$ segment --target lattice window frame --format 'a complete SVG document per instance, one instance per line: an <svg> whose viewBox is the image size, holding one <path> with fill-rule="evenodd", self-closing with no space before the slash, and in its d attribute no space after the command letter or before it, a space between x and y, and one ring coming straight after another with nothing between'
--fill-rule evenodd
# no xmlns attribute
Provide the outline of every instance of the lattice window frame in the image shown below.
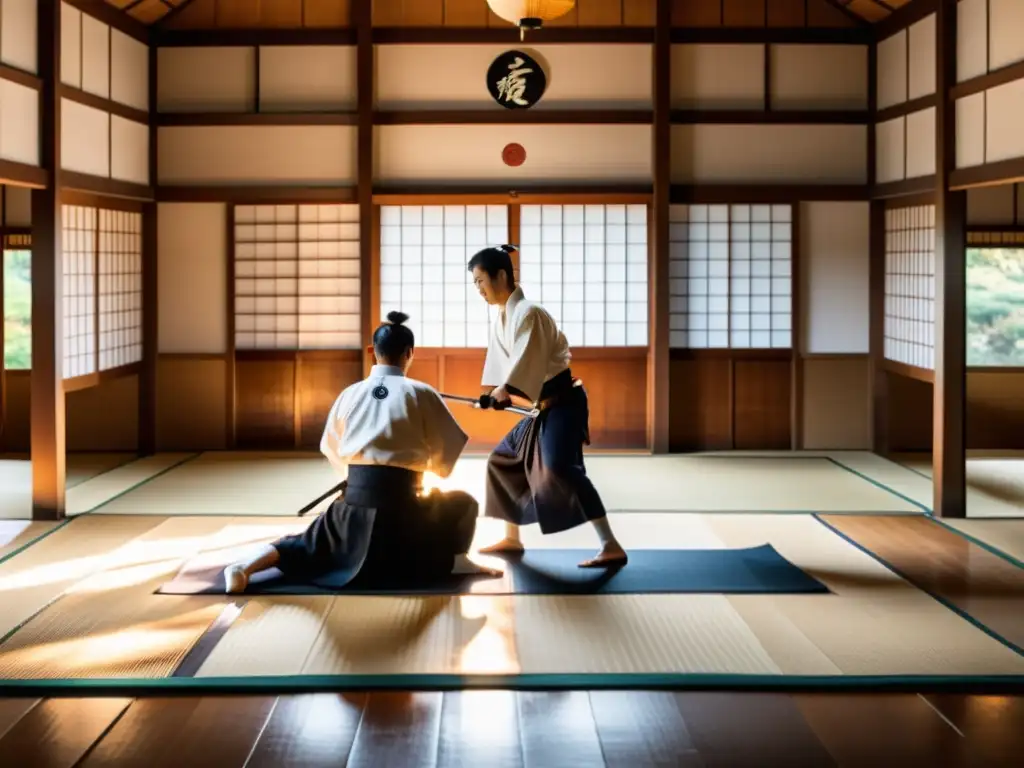
<svg viewBox="0 0 1024 768"><path fill-rule="evenodd" d="M233 301L235 349L242 352L263 350L308 351L361 349L361 280L359 205L352 203L237 205L232 206L234 244L232 256L234 268Z"/></svg>
<svg viewBox="0 0 1024 768"><path fill-rule="evenodd" d="M934 370L935 308L935 206L930 204L888 208L885 214L885 301L884 324L884 358L890 361L928 370Z"/></svg>
<svg viewBox="0 0 1024 768"><path fill-rule="evenodd" d="M100 372L120 368L141 362L143 357L142 261L142 214L138 212L98 208L97 249L98 368Z"/></svg>
<svg viewBox="0 0 1024 768"><path fill-rule="evenodd" d="M738 202L733 204L674 204L670 206L669 281L669 349L720 349L761 351L794 348L794 282L795 204L755 204Z"/></svg>

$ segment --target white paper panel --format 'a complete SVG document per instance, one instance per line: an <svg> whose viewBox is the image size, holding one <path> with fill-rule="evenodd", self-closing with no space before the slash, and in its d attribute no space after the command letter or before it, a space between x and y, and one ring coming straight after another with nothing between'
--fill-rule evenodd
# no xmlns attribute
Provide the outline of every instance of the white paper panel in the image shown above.
<svg viewBox="0 0 1024 768"><path fill-rule="evenodd" d="M936 14L931 14L909 28L909 67L908 100L936 93Z"/></svg>
<svg viewBox="0 0 1024 768"><path fill-rule="evenodd" d="M989 0L989 35L989 71L994 70L1019 61L1024 60L1024 10L1024 3L1019 0Z"/></svg>
<svg viewBox="0 0 1024 768"><path fill-rule="evenodd" d="M109 114L63 97L61 107L61 165L64 169L108 178L110 169L109 156Z"/></svg>
<svg viewBox="0 0 1024 768"><path fill-rule="evenodd" d="M96 370L96 344L95 323L97 307L97 298L95 289L97 209L66 204L61 206L62 226L62 238L61 259L63 271L62 287L63 309L62 327L63 379L90 374Z"/></svg>
<svg viewBox="0 0 1024 768"><path fill-rule="evenodd" d="M226 283L228 246L226 204L158 203L158 348L160 353L224 353L227 348L227 288Z"/></svg>
<svg viewBox="0 0 1024 768"><path fill-rule="evenodd" d="M801 204L801 293L804 323L804 352L814 354L847 353L867 353L869 349L869 295L870 227L869 204L865 202L815 202Z"/></svg>
<svg viewBox="0 0 1024 768"><path fill-rule="evenodd" d="M158 53L157 110L164 112L244 112L253 110L255 102L255 49L242 47L218 47L176 48L160 47Z"/></svg>
<svg viewBox="0 0 1024 768"><path fill-rule="evenodd" d="M906 153L906 179L915 178L934 174L936 157L935 129L936 109L930 108L910 114L906 118L906 132L907 136Z"/></svg>
<svg viewBox="0 0 1024 768"><path fill-rule="evenodd" d="M295 111L338 110L354 108L356 104L355 46L276 46L260 48L260 111Z"/></svg>
<svg viewBox="0 0 1024 768"><path fill-rule="evenodd" d="M161 127L158 136L158 176L161 184L225 184L247 182L348 185L356 182L356 128L350 126L215 126L211 127Z"/></svg>
<svg viewBox="0 0 1024 768"><path fill-rule="evenodd" d="M672 181L679 183L713 182L760 183L863 183L867 178L866 126L728 125L677 125L672 127Z"/></svg>
<svg viewBox="0 0 1024 768"><path fill-rule="evenodd" d="M877 48L877 105L879 109L902 103L907 100L908 81L907 83L908 65L907 34L904 30L880 42Z"/></svg>
<svg viewBox="0 0 1024 768"><path fill-rule="evenodd" d="M111 115L111 145L112 149L111 166L111 177L117 179L142 184L149 184L149 126Z"/></svg>
<svg viewBox="0 0 1024 768"><path fill-rule="evenodd" d="M682 109L762 109L764 105L764 48L760 45L673 45L671 53L671 107Z"/></svg>
<svg viewBox="0 0 1024 768"><path fill-rule="evenodd" d="M886 217L884 354L887 359L926 369L934 367L935 301L935 205L887 209Z"/></svg>
<svg viewBox="0 0 1024 768"><path fill-rule="evenodd" d="M966 191L967 203L967 224L972 225L1015 225L1014 210L1015 201L1014 192L1014 185L1006 185L971 188Z"/></svg>
<svg viewBox="0 0 1024 768"><path fill-rule="evenodd" d="M0 0L0 62L35 74L38 70L37 41L37 16L35 0Z"/></svg>
<svg viewBox="0 0 1024 768"><path fill-rule="evenodd" d="M30 188L6 185L4 191L4 205L5 225L15 227L24 227L31 226L31 192Z"/></svg>
<svg viewBox="0 0 1024 768"><path fill-rule="evenodd" d="M502 110L489 96L485 81L487 71L493 60L510 48L503 45L395 45L377 46L375 52L376 103L379 109L453 108ZM535 109L613 106L651 107L651 46L626 44L562 45L529 45L525 49L545 70L547 77L547 91Z"/></svg>
<svg viewBox="0 0 1024 768"><path fill-rule="evenodd" d="M86 14L82 15L82 90L104 97L109 97L110 72L110 48L109 27Z"/></svg>
<svg viewBox="0 0 1024 768"><path fill-rule="evenodd" d="M905 129L904 118L900 117L886 122L876 124L876 183L884 183L903 180L905 176Z"/></svg>
<svg viewBox="0 0 1024 768"><path fill-rule="evenodd" d="M868 102L868 48L864 46L842 45L776 45L771 47L772 109L866 109Z"/></svg>
<svg viewBox="0 0 1024 768"><path fill-rule="evenodd" d="M961 0L958 4L957 81L961 82L985 74L988 70L987 54L988 24L987 14L988 0Z"/></svg>
<svg viewBox="0 0 1024 768"><path fill-rule="evenodd" d="M0 158L33 165L39 165L39 130L38 115L39 101L38 94L35 90L7 80L0 80Z"/></svg>
<svg viewBox="0 0 1024 768"><path fill-rule="evenodd" d="M956 168L962 168L980 165L985 162L985 106L986 94L982 92L957 100L956 105Z"/></svg>
<svg viewBox="0 0 1024 768"><path fill-rule="evenodd" d="M111 100L145 111L149 111L148 76L149 60L147 46L117 30L111 30Z"/></svg>
<svg viewBox="0 0 1024 768"><path fill-rule="evenodd" d="M987 101L985 126L986 130L986 162L990 163L1024 156L1024 81L1019 80L988 90L986 96Z"/></svg>
<svg viewBox="0 0 1024 768"><path fill-rule="evenodd" d="M541 180L581 181L614 179L619 182L649 182L652 170L651 129L645 125L592 125L584 128L574 125L469 125L436 126L379 126L375 130L376 167L375 179L386 182L411 181L444 184L469 181L499 181L513 187L517 184ZM505 165L501 156L503 148L510 142L519 142L528 154L524 164L514 168Z"/></svg>
<svg viewBox="0 0 1024 768"><path fill-rule="evenodd" d="M61 82L77 88L81 88L81 32L82 16L81 12L62 1L61 6Z"/></svg>

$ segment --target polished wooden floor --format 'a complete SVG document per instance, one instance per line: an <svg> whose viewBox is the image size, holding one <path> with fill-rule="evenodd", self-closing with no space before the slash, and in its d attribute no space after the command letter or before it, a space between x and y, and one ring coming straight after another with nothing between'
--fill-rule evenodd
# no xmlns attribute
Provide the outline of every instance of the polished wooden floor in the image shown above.
<svg viewBox="0 0 1024 768"><path fill-rule="evenodd" d="M895 694L891 695L703 693L624 691L527 692L476 691L451 693L376 692L367 694L180 698L0 700L0 764L19 768L89 766L191 766L200 767L375 766L400 768L472 766L482 768L601 766L786 766L1021 766L1024 748L1024 697Z"/></svg>

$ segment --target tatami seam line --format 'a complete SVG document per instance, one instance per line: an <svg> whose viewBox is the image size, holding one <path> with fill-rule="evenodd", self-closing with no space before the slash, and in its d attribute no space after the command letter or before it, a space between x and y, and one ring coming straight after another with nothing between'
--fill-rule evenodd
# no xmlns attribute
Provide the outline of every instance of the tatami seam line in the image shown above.
<svg viewBox="0 0 1024 768"><path fill-rule="evenodd" d="M890 562L857 541L825 520L819 515L814 515L815 519L823 526L860 551L869 556L908 583L966 621L1019 655L1024 656L1024 649L991 628L950 601L920 584ZM1024 676L1019 677L1024 681Z"/></svg>
<svg viewBox="0 0 1024 768"><path fill-rule="evenodd" d="M850 467L831 456L827 456L826 459L840 468L881 489L922 510L925 515L932 515L933 512L931 508L899 492L880 481L876 480L861 472Z"/></svg>

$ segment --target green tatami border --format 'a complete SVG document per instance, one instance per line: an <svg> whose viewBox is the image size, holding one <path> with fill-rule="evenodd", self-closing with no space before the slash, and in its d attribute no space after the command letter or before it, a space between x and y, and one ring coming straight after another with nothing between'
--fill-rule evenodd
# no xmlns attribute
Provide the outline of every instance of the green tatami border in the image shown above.
<svg viewBox="0 0 1024 768"><path fill-rule="evenodd" d="M876 480L861 472L850 467L831 456L822 457L836 466L885 491L916 507L921 510L923 514L931 516L933 512L931 508L899 492L880 481Z"/></svg>
<svg viewBox="0 0 1024 768"><path fill-rule="evenodd" d="M648 689L738 691L754 692L847 691L899 691L918 692L928 690L971 692L1024 692L1024 675L961 676L957 675L851 675L815 676L676 673L544 673L511 675L424 674L310 675L187 678L183 677L152 678L22 679L0 681L0 696L128 696L208 693L287 694L341 691L390 690L428 691L433 690L629 690Z"/></svg>

